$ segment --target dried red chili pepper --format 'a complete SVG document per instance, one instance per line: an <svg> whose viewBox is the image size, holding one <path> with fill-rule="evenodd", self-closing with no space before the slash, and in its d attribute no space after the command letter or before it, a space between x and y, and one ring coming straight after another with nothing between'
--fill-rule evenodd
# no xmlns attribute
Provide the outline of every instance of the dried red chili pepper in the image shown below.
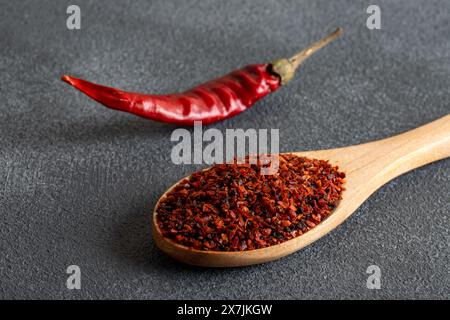
<svg viewBox="0 0 450 320"><path fill-rule="evenodd" d="M257 249L277 244L298 236L313 228L331 214L341 197L345 175L326 161L305 158L289 154L279 155L279 171L273 175L260 175L261 164L218 164L207 170L195 173L175 186L160 202L156 209L157 221L163 236L183 245L202 250L227 251L239 251Z"/></svg>
<svg viewBox="0 0 450 320"><path fill-rule="evenodd" d="M93 99L110 108L131 113L143 117L158 121L183 125L191 125L196 121L202 121L204 125L231 117L249 108L258 100L277 89L292 79L296 70L305 59L340 35L343 30L339 28L331 34L290 58L276 60L271 63L250 65L217 79L208 82L181 93L162 95L152 95L128 92L110 87L104 86L66 75L62 76L62 80L73 86Z"/></svg>

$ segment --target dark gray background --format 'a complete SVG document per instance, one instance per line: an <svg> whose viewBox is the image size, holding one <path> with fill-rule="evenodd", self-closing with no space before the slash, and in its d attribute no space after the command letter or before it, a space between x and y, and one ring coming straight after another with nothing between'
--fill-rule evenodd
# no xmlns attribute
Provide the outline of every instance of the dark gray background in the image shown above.
<svg viewBox="0 0 450 320"><path fill-rule="evenodd" d="M12 1L0 0L0 298L129 298L133 299L176 298L289 298L449 298L449 203L450 163L446 159L404 175L379 190L349 219L333 232L302 251L274 262L252 267L221 270L196 268L177 263L157 250L151 238L150 217L158 197L176 180L203 166L175 166L170 160L172 125L161 124L104 108L59 80L63 73L130 90L161 93L181 90L250 63L264 62L291 54L339 26L345 27L345 35L306 63L294 81L241 115L212 126L223 130L230 128L280 128L281 151L340 147L386 137L422 125L450 112L450 2L444 1L82 1ZM75 2L82 9L82 30L67 31L65 9ZM382 12L382 30L367 30L366 25L366 7L372 3L380 4ZM66 290L66 267L72 264L80 265L82 273L82 290ZM374 263L382 269L382 290L368 290L366 268Z"/></svg>

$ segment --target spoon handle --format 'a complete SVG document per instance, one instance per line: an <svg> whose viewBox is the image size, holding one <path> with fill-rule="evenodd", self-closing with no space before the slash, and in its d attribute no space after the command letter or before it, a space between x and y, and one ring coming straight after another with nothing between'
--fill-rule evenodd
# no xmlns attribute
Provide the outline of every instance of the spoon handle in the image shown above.
<svg viewBox="0 0 450 320"><path fill-rule="evenodd" d="M450 157L450 114L425 125L398 135L388 138L359 145L339 149L335 149L336 158L351 178L355 186L360 186L364 185L370 189L369 194L396 177L406 172L435 161Z"/></svg>
<svg viewBox="0 0 450 320"><path fill-rule="evenodd" d="M380 164L385 165L386 174L385 178L390 180L406 172L435 161L450 157L450 114L425 125L399 135L379 141L378 146L375 150L384 154L380 160Z"/></svg>

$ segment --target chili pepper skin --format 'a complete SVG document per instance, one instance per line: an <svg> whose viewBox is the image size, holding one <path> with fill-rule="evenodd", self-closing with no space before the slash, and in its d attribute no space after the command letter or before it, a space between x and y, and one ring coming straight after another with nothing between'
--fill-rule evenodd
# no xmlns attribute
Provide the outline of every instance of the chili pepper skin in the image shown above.
<svg viewBox="0 0 450 320"><path fill-rule="evenodd" d="M200 121L204 124L208 124L231 117L249 108L258 100L279 88L281 84L278 76L268 71L269 64L260 64L256 65L249 65L241 69L232 72L220 78L210 81L181 93L164 95L152 95L128 92L96 84L80 79L68 76L63 76L62 80L70 84L93 99L112 109L128 112L148 119L181 125L193 125L195 121Z"/></svg>
<svg viewBox="0 0 450 320"><path fill-rule="evenodd" d="M205 83L181 93L169 94L147 94L128 92L94 83L66 75L62 76L62 80L73 86L93 99L109 108L130 113L153 120L180 125L193 125L195 121L200 121L204 124L210 124L236 115L250 108L260 99L279 88L293 78L295 71L306 58L339 36L342 30L338 29L326 37L288 59L282 59L276 60L271 63L249 65L241 69L232 72L222 77Z"/></svg>

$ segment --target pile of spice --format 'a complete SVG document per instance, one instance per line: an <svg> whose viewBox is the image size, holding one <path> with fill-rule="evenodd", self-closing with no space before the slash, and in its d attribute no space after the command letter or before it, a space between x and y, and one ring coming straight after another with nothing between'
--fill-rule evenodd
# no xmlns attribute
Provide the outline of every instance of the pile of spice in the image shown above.
<svg viewBox="0 0 450 320"><path fill-rule="evenodd" d="M314 227L331 214L341 197L345 175L326 161L299 157L292 154L279 155L279 171L272 175L260 175L261 164L224 164L216 165L207 170L198 172L183 180L168 193L160 202L156 211L158 225L164 237L171 239L175 242L196 249L218 251L239 251L256 249L275 245L301 235Z"/></svg>

